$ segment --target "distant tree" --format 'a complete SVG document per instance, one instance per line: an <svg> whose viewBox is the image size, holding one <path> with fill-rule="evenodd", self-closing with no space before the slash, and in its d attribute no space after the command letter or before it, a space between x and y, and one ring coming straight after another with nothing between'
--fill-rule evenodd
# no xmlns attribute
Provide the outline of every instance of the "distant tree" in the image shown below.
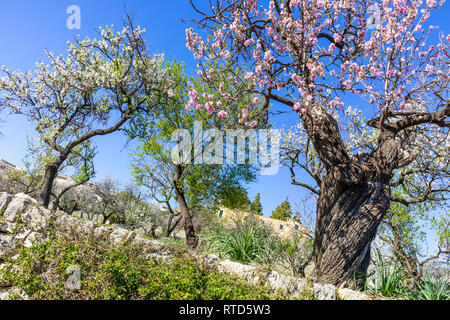
<svg viewBox="0 0 450 320"><path fill-rule="evenodd" d="M258 193L253 201L250 205L250 210L253 214L262 215L262 205L260 201L260 193Z"/></svg>
<svg viewBox="0 0 450 320"><path fill-rule="evenodd" d="M248 210L250 205L250 201L248 197L248 194L246 189L240 186L230 187L224 188L219 196L222 199L219 199L219 203L224 206L230 209Z"/></svg>
<svg viewBox="0 0 450 320"><path fill-rule="evenodd" d="M271 218L280 220L285 221L289 218L291 217L292 213L290 204L288 200L287 199L279 205L273 212L271 216Z"/></svg>
<svg viewBox="0 0 450 320"><path fill-rule="evenodd" d="M24 115L35 124L40 139L39 146L46 156L45 171L39 199L43 206L48 207L54 181L63 165L74 153L83 154L94 154L93 146L90 142L93 137L107 135L120 130L138 114L151 112L159 102L161 93L167 93L162 87L165 72L161 67L163 59L161 55L150 56L143 36L144 32L140 27L135 27L129 19L121 32L115 33L108 26L99 31L100 40L82 40L76 39L74 43L68 43L67 57L55 57L52 53L46 52L51 64L38 63L33 73L11 72L4 67L5 77L0 79L0 90L4 91L0 98L0 105L9 108L12 112Z"/></svg>
<svg viewBox="0 0 450 320"><path fill-rule="evenodd" d="M198 240L192 217L192 211L201 207L213 208L219 204L224 203L237 207L249 204L243 199L237 199L235 192L242 195L244 190L242 184L256 180L256 173L250 165L223 165L223 158L220 163L199 163L193 158L198 148L205 153L217 143L216 139L206 134L206 130L215 128L214 122L209 122L215 111L215 106L205 104L203 113L192 112L186 108L188 101L194 98L188 94L190 90L195 90L202 97L208 97L215 94L214 90L207 91L197 79L185 77L184 66L176 62L166 65L165 69L170 76L169 95L164 103L165 107L152 119L143 126L134 128L128 132L131 138L136 138L140 142L135 153L135 160L133 164L133 175L138 185L145 187L149 190L153 198L171 208L175 201L180 209L186 236L186 243L192 247L196 247ZM172 154L175 148L174 133L176 129L187 130L193 141L189 143L188 148L193 148L194 152L182 155L176 162ZM200 123L205 133L195 133L195 123ZM222 86L222 90L227 90L228 83Z"/></svg>

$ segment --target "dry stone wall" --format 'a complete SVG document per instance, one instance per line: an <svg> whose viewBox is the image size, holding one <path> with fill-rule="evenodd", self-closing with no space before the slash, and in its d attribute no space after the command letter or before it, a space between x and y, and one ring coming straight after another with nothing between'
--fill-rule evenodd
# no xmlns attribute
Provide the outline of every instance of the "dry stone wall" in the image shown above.
<svg viewBox="0 0 450 320"><path fill-rule="evenodd" d="M24 194L10 195L6 193L0 193L0 269L7 257L11 256L19 247L29 247L36 243L42 242L46 240L45 230L52 224L57 232L76 232L81 236L107 236L113 245L119 246L127 243L143 245L143 253L150 258L159 258L165 260L170 260L172 251L170 246L161 242L141 237L134 232L123 228L111 226L99 225L91 221L81 220L63 213L55 213L39 206L35 200ZM299 297L305 290L311 290L317 300L327 300L344 299L349 300L368 300L369 296L362 293L348 289L339 289L332 285L322 284L310 284L307 280L282 274L254 265L247 265L227 260L221 261L216 255L204 255L192 253L198 259L211 265L215 265L219 271L238 276L253 284L261 284L275 290L282 290L287 293L293 298ZM24 299L28 298L25 293L11 286L11 284L0 278L0 300L7 300L14 294Z"/></svg>

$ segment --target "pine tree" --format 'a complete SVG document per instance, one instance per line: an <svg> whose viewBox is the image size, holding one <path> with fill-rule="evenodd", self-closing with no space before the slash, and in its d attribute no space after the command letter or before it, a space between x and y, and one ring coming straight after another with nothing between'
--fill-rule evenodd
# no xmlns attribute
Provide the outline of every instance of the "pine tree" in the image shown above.
<svg viewBox="0 0 450 320"><path fill-rule="evenodd" d="M260 193L258 193L253 201L250 205L250 210L253 214L262 215L262 205L260 201Z"/></svg>
<svg viewBox="0 0 450 320"><path fill-rule="evenodd" d="M286 200L279 205L273 212L271 216L271 218L285 221L289 218L291 217L292 213L290 204L287 198Z"/></svg>

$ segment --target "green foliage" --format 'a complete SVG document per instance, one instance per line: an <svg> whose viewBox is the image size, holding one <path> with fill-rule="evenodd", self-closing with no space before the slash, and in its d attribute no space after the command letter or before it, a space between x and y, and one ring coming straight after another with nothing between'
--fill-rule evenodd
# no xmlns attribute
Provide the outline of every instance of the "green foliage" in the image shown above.
<svg viewBox="0 0 450 320"><path fill-rule="evenodd" d="M282 239L278 242L277 251L277 261L280 266L285 270L289 272L294 276L301 276L304 271L304 269L312 257L313 249L313 239L306 236L303 234L295 233L287 239Z"/></svg>
<svg viewBox="0 0 450 320"><path fill-rule="evenodd" d="M250 200L248 199L248 195L247 190L240 186L236 186L235 188L223 188L218 196L219 204L233 210L235 209L242 210L248 210L250 204Z"/></svg>
<svg viewBox="0 0 450 320"><path fill-rule="evenodd" d="M260 193L258 193L253 201L250 205L250 211L254 214L258 215L262 215L262 211L263 211L262 205L260 201Z"/></svg>
<svg viewBox="0 0 450 320"><path fill-rule="evenodd" d="M376 270L376 277L372 278L372 285L369 290L371 293L381 295L387 297L393 297L404 296L406 292L404 281L406 277L403 269L400 264L396 261L392 260L388 261L384 258L379 250L376 250L375 262Z"/></svg>
<svg viewBox="0 0 450 320"><path fill-rule="evenodd" d="M15 286L22 289L33 299L63 299L124 300L135 299L158 300L164 299L168 300L189 299L213 300L224 299L229 300L244 299L248 300L257 299L282 299L287 298L281 293L270 291L260 286L249 285L243 280L236 277L220 273L211 266L202 265L199 261L182 255L180 252L173 251L174 259L166 262L145 258L142 247L129 245L117 247L111 245L104 239L86 239L82 240L73 235L55 237L42 244L36 244L29 248L22 249L14 263L18 268L14 268L7 262L1 276L13 281ZM69 276L66 271L72 265L78 266L81 271L81 290L71 290L67 288L66 282Z"/></svg>
<svg viewBox="0 0 450 320"><path fill-rule="evenodd" d="M416 289L412 293L412 297L418 300L450 300L450 284L446 281L442 279L438 279L431 276L431 275L427 274L424 278L422 283L416 282Z"/></svg>
<svg viewBox="0 0 450 320"><path fill-rule="evenodd" d="M450 300L450 286L447 280L443 277L432 276L427 272L420 282L416 280L411 286L407 286L407 272L399 262L394 260L387 261L387 259L383 258L379 250L376 250L375 263L376 271L375 275L371 277L366 289L370 293L387 297L420 300Z"/></svg>
<svg viewBox="0 0 450 320"><path fill-rule="evenodd" d="M279 205L273 212L271 216L271 218L280 220L285 221L289 218L291 217L292 213L291 207L289 202L287 199Z"/></svg>
<svg viewBox="0 0 450 320"><path fill-rule="evenodd" d="M183 64L175 62L167 64L166 68L170 81L171 94L164 103L164 107L144 126L139 126L128 132L130 137L137 137L140 142L134 154L135 158L133 165L133 176L138 185L147 187L151 192L152 196L159 196L163 203L174 199L174 165L171 154L175 143L172 138L175 129L180 129L188 130L193 142L194 149L203 149L207 147L210 139L199 137L195 129L195 123L201 124L202 130L214 128L220 129L223 124L218 124L205 114L186 110L189 90L194 88L200 96L208 96L217 94L202 85L199 79L186 77ZM220 204L225 204L233 208L242 208L248 205L242 195L246 193L243 184L256 181L256 169L247 164L231 165L214 164L208 165L193 162L194 152L192 152L190 161L182 164L182 175L177 182L178 187L185 195L188 205L192 208L200 206L212 208Z"/></svg>
<svg viewBox="0 0 450 320"><path fill-rule="evenodd" d="M232 227L225 227L205 236L205 240L207 241L209 250L220 255L221 257L230 259L235 261L247 263L251 262L262 263L267 261L271 253L271 248L274 248L278 239L272 235L269 229L264 225L251 216L248 216L243 219L236 222Z"/></svg>

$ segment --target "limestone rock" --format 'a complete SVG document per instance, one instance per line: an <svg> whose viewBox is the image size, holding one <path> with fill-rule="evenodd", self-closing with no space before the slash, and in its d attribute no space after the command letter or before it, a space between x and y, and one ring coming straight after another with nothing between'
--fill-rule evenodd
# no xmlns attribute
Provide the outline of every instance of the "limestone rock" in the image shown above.
<svg viewBox="0 0 450 320"><path fill-rule="evenodd" d="M19 195L15 195L17 196L13 197L7 206L3 213L3 215L6 221L11 222L15 222L19 219L18 218L23 212L27 206L31 204L31 201L27 198L29 197L24 197Z"/></svg>
<svg viewBox="0 0 450 320"><path fill-rule="evenodd" d="M12 288L12 289L4 291L5 292L0 292L0 301L11 300L17 300L15 299L22 300L29 300L29 298L27 294L22 290L20 290L16 288Z"/></svg>
<svg viewBox="0 0 450 320"><path fill-rule="evenodd" d="M268 285L275 290L283 290L287 292L295 297L299 297L301 293L307 289L307 280L298 278L292 276L284 275L274 271L270 272L267 278Z"/></svg>
<svg viewBox="0 0 450 320"><path fill-rule="evenodd" d="M13 234L16 232L17 228L17 224L15 223L10 222L6 221L0 221L0 232L2 233Z"/></svg>
<svg viewBox="0 0 450 320"><path fill-rule="evenodd" d="M76 222L76 231L80 234L85 237L88 237L92 235L96 226L96 225L94 222L86 220L81 220Z"/></svg>
<svg viewBox="0 0 450 320"><path fill-rule="evenodd" d="M314 297L318 300L336 300L336 288L334 285L328 284L313 284L313 293Z"/></svg>
<svg viewBox="0 0 450 320"><path fill-rule="evenodd" d="M50 211L46 209L44 214L43 209L42 209L32 206L23 213L21 217L21 222L23 223L30 228L35 231L39 231L41 232L45 230L49 225L50 220L52 216Z"/></svg>
<svg viewBox="0 0 450 320"><path fill-rule="evenodd" d="M225 260L218 263L218 268L219 272L222 272L238 276L245 279L252 284L256 284L260 283L260 276L256 267L235 262L229 260Z"/></svg>
<svg viewBox="0 0 450 320"><path fill-rule="evenodd" d="M118 245L123 244L128 242L137 235L133 232L130 232L126 230L121 228L116 228L110 235L110 239L114 244Z"/></svg>
<svg viewBox="0 0 450 320"><path fill-rule="evenodd" d="M219 262L219 257L217 255L213 254L210 254L206 256L205 259L207 263L214 264Z"/></svg>
<svg viewBox="0 0 450 320"><path fill-rule="evenodd" d="M11 251L14 247L14 238L9 235L3 234L0 233L0 258L3 258L7 256Z"/></svg>
<svg viewBox="0 0 450 320"><path fill-rule="evenodd" d="M346 288L339 288L337 294L338 292L338 297L343 300L370 300L370 297L362 292L357 291Z"/></svg>
<svg viewBox="0 0 450 320"><path fill-rule="evenodd" d="M4 192L0 192L0 215L4 214L3 213L3 210L6 209L7 206L12 199L12 196Z"/></svg>

